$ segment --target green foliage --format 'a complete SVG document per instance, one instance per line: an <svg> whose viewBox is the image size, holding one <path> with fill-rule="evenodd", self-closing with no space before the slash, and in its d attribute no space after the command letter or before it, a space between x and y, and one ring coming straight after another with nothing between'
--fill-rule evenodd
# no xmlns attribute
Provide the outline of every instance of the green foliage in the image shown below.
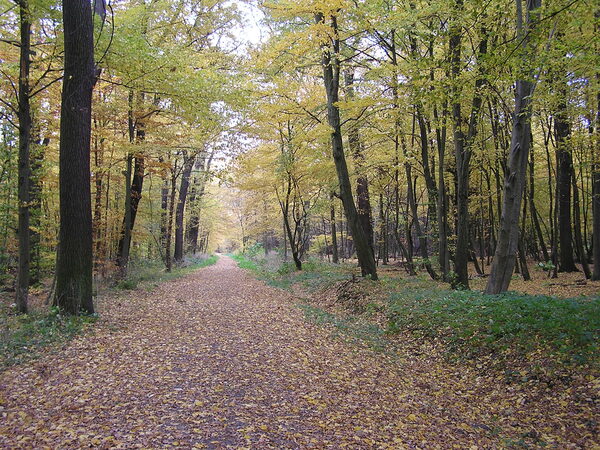
<svg viewBox="0 0 600 450"><path fill-rule="evenodd" d="M244 255L245 254L236 254L234 255L229 255L238 263L238 267L250 270L256 273L258 273L259 269L258 264Z"/></svg>
<svg viewBox="0 0 600 450"><path fill-rule="evenodd" d="M56 345L67 341L79 333L96 320L96 315L62 316L57 308L52 308L48 311L41 313L37 312L16 316L11 314L7 307L0 312L0 313L0 369L16 364L37 356L42 348L52 345Z"/></svg>
<svg viewBox="0 0 600 450"><path fill-rule="evenodd" d="M563 299L545 296L533 296L511 293L495 296L490 296L475 292L464 291L424 290L406 289L390 295L388 332L392 333L407 330L425 337L440 338L449 343L451 349L469 355L499 352L509 349L525 351L541 348L572 363L586 363L597 357L600 334L600 297Z"/></svg>

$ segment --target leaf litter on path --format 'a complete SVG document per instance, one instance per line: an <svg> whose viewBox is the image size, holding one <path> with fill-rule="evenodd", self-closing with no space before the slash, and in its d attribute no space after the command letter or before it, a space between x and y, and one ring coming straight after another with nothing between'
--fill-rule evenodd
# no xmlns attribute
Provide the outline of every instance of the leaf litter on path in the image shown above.
<svg viewBox="0 0 600 450"><path fill-rule="evenodd" d="M166 282L150 293L134 292L125 296L101 299L100 308L103 319L92 334L81 336L59 353L50 354L35 362L11 368L0 376L0 446L6 448L359 448L497 448L523 444L561 448L593 448L597 443L597 398L577 398L574 392L548 392L532 397L504 381L482 377L469 369L421 356L409 356L399 361L332 337L326 328L306 321L288 293L267 286L242 270L229 258L221 257L218 263L182 279ZM590 387L598 389L597 379L590 379Z"/></svg>

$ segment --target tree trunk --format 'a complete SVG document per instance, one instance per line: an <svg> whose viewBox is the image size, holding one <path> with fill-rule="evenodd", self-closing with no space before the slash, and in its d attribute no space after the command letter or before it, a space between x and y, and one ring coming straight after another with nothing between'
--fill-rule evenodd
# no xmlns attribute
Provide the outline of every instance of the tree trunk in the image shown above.
<svg viewBox="0 0 600 450"><path fill-rule="evenodd" d="M121 268L122 276L126 275L130 254L132 234L139 204L142 196L143 183L144 179L145 163L144 155L139 152L134 155L130 153L127 158L126 182L125 197L125 213L123 221L121 237L119 240L117 256L117 265ZM129 98L129 113L128 122L130 143L142 143L145 139L144 122L140 119L135 120L133 107L134 95L133 91L130 91Z"/></svg>
<svg viewBox="0 0 600 450"><path fill-rule="evenodd" d="M93 313L94 309L92 297L92 266L93 262L90 172L90 146L92 91L96 79L93 55L93 28L90 2L82 0L62 0L64 31L64 71L61 106L59 167L60 220L59 242L56 275L56 291L53 304L67 314L76 314L80 312Z"/></svg>
<svg viewBox="0 0 600 450"><path fill-rule="evenodd" d="M372 280L377 280L377 274L374 256L368 241L368 237L360 222L352 194L351 185L343 147L341 128L340 114L338 105L340 66L338 58L340 48L338 33L337 21L335 16L330 16L331 23L330 27L335 36L332 45L324 45L322 49L322 66L327 99L328 122L331 129L331 135L332 151L337 173L340 190L340 194L352 236L361 270L363 276L370 276ZM315 18L317 24L326 25L325 18L322 13L316 13Z"/></svg>
<svg viewBox="0 0 600 450"><path fill-rule="evenodd" d="M574 235L576 248L584 274L587 280L591 278L591 272L589 267L586 253L584 248L581 230L581 223L582 225L580 210L579 191L575 174L573 173L572 181L573 193L573 210L575 222L574 225Z"/></svg>
<svg viewBox="0 0 600 450"><path fill-rule="evenodd" d="M194 164L196 155L189 156L185 155L184 158L184 165L180 185L179 194L175 217L175 237L174 260L178 263L183 260L184 235L184 231L183 227L185 207L189 186L189 180Z"/></svg>
<svg viewBox="0 0 600 450"><path fill-rule="evenodd" d="M468 274L469 244L469 192L470 162L472 155L472 145L477 132L477 126L482 102L481 89L485 81L483 70L479 67L479 75L475 82L475 92L473 96L470 116L468 124L464 124L461 109L461 89L458 83L458 78L462 70L461 59L461 26L454 24L450 36L450 46L452 78L456 86L453 91L453 103L452 107L456 166L456 193L457 219L455 263L456 280L454 286L469 289ZM478 48L478 63L481 64L481 57L487 53L487 37L485 29ZM456 0L457 10L462 11L463 5L462 0ZM467 134L463 131L464 125L468 126Z"/></svg>
<svg viewBox="0 0 600 450"><path fill-rule="evenodd" d="M511 135L511 148L507 163L503 193L503 205L497 244L490 275L485 291L488 294L496 294L506 291L510 283L515 262L515 257L519 241L519 218L524 188L530 141L531 123L531 105L533 90L533 83L528 79L520 79L516 81L515 110ZM527 2L526 29L523 29L523 17L521 0L516 0L517 18L517 34L521 41L521 47L523 51L522 64L530 71L528 36L529 29L534 16L533 12L541 6L541 0L531 0Z"/></svg>
<svg viewBox="0 0 600 450"><path fill-rule="evenodd" d="M30 286L38 284L41 279L41 220L43 215L42 210L42 183L44 154L50 142L50 138L46 137L42 139L37 139L31 149L30 156L30 197L29 201L30 229L30 277L29 282Z"/></svg>
<svg viewBox="0 0 600 450"><path fill-rule="evenodd" d="M573 255L571 213L571 189L573 173L573 166L571 153L567 147L568 141L570 134L570 127L566 110L566 88L561 90L559 94L561 98L559 102L558 110L554 118L554 131L556 143L557 177L556 189L558 200L558 268L559 272L576 272L578 270L575 264Z"/></svg>
<svg viewBox="0 0 600 450"><path fill-rule="evenodd" d="M19 148L18 165L18 225L19 257L16 290L16 307L18 312L27 314L28 306L28 298L30 279L30 182L31 175L30 158L31 129L32 123L30 104L30 88L29 84L31 43L30 39L31 29L31 21L28 0L21 0L19 4L20 24L20 70L18 87Z"/></svg>
<svg viewBox="0 0 600 450"><path fill-rule="evenodd" d="M359 129L357 124L354 122L348 126L348 141L349 149L356 167L357 179L356 193L357 199L357 210L360 223L367 236L368 242L372 252L374 253L374 235L372 223L372 210L370 200L368 182L364 167L365 163L365 159L360 138ZM348 100L354 100L354 70L348 69L345 73L345 84Z"/></svg>

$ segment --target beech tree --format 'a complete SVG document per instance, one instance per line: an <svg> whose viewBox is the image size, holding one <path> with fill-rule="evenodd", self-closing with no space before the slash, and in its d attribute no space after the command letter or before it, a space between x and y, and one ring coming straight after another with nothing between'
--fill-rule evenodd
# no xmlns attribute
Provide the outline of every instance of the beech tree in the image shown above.
<svg viewBox="0 0 600 450"><path fill-rule="evenodd" d="M530 41L530 34L537 21L537 11L541 6L541 0L527 0L525 18L522 9L522 0L515 0L517 15L517 36L519 40L523 66L520 76L516 82L515 107L511 137L511 149L508 158L504 184L502 212L498 234L498 238L490 275L485 291L489 294L496 294L507 290L513 273L520 232L519 223L530 144L532 105L532 97L534 89L531 64L532 48Z"/></svg>

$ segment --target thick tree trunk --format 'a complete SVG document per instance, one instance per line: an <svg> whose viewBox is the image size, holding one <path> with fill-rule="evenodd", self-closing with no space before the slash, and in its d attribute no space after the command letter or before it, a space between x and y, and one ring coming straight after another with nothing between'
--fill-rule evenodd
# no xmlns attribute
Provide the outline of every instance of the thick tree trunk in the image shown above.
<svg viewBox="0 0 600 450"><path fill-rule="evenodd" d="M30 181L31 176L30 159L31 130L32 124L30 105L30 88L29 84L31 43L30 39L31 29L31 21L28 0L20 0L19 4L20 22L20 70L18 86L19 148L18 165L18 223L19 257L16 291L16 307L18 312L27 313L30 278Z"/></svg>
<svg viewBox="0 0 600 450"><path fill-rule="evenodd" d="M184 163L180 185L179 194L175 217L175 237L174 258L175 262L180 263L183 259L184 237L184 229L183 225L186 202L189 186L190 177L195 161L195 155L189 156L185 155L184 158Z"/></svg>
<svg viewBox="0 0 600 450"><path fill-rule="evenodd" d="M338 104L340 67L338 58L339 52L339 42L336 16L332 16L330 27L335 36L333 44L324 46L322 50L322 63L327 100L328 122L331 129L331 135L332 151L339 183L341 197L349 226L352 232L353 241L363 276L370 276L372 280L377 280L377 273L374 255L369 244L367 235L360 222L352 194L351 185L343 147L341 128L340 114ZM325 25L325 17L320 12L315 15L316 23Z"/></svg>
<svg viewBox="0 0 600 450"><path fill-rule="evenodd" d="M62 0L64 31L64 71L62 95L60 130L60 226L54 304L64 312L70 314L76 314L80 312L93 313L94 309L92 297L92 233L90 167L90 148L92 91L96 79L93 55L93 31L91 7L90 2L83 0Z"/></svg>
<svg viewBox="0 0 600 450"><path fill-rule="evenodd" d="M531 105L533 89L533 83L527 79L516 79L515 111L511 139L511 148L507 164L503 193L503 205L497 244L490 275L485 292L489 294L496 294L506 291L510 283L515 263L515 257L519 241L519 218L524 188L530 141L531 123ZM533 11L541 6L541 0L532 0L527 2L526 29L523 31L523 17L521 0L516 0L517 16L517 30L523 52L522 64L527 68L531 68L528 58L528 29L533 16Z"/></svg>

